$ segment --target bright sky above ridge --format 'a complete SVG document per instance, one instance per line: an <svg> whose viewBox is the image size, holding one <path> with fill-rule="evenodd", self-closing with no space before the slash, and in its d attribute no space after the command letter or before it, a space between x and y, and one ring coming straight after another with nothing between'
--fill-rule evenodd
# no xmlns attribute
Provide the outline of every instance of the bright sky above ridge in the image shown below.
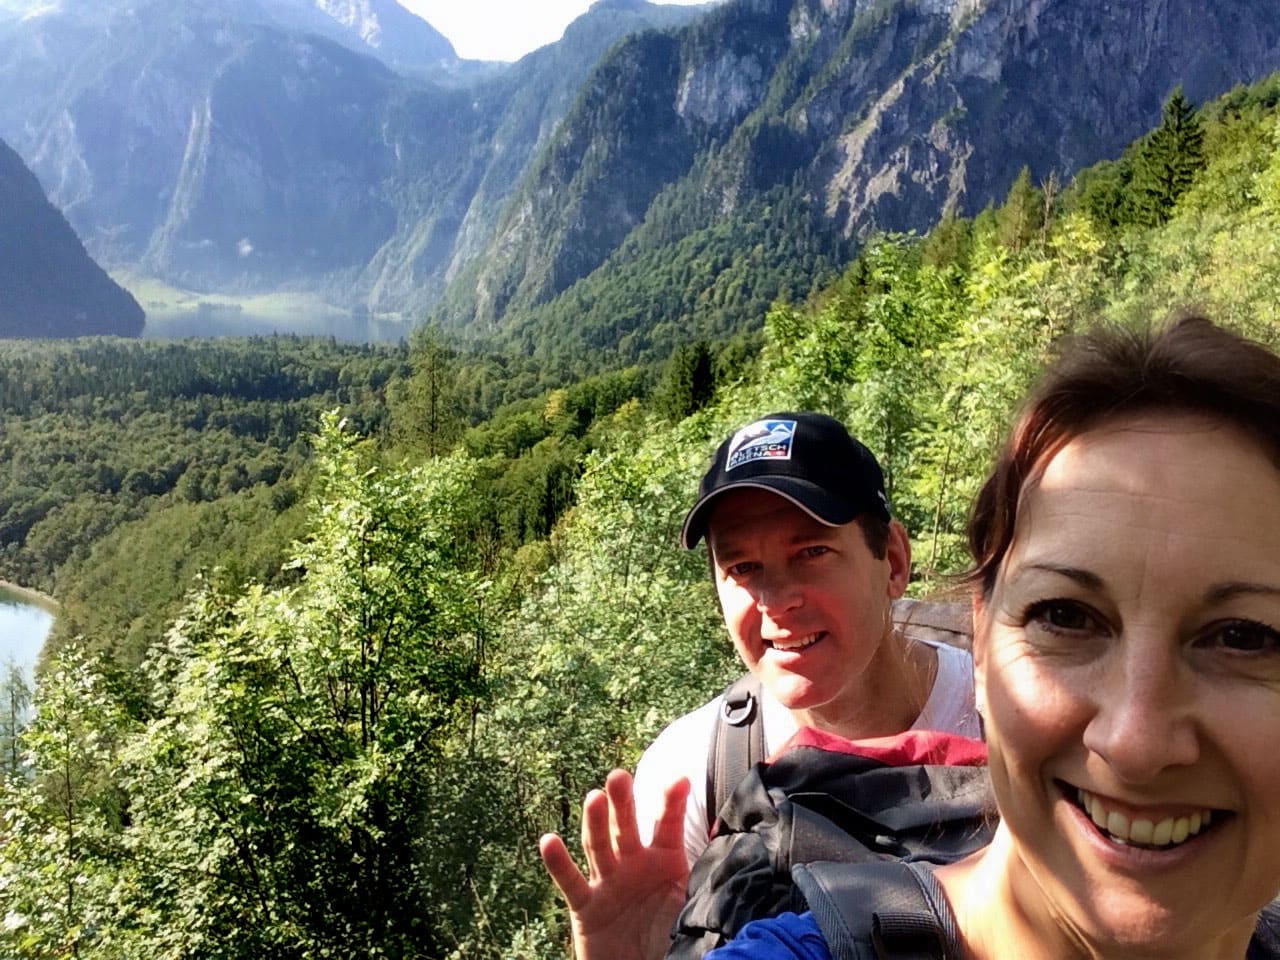
<svg viewBox="0 0 1280 960"><path fill-rule="evenodd" d="M593 0L400 0L402 5L419 15L450 40L459 56L468 59L499 60L515 60L537 48L560 39L566 26L590 7ZM691 4L706 0L652 0L659 3Z"/></svg>

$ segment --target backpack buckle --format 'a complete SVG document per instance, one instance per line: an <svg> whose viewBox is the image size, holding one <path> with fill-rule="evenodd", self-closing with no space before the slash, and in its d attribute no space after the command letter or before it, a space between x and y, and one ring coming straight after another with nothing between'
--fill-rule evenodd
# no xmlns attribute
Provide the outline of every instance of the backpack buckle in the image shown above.
<svg viewBox="0 0 1280 960"><path fill-rule="evenodd" d="M737 727L744 726L750 723L755 715L756 707L756 699L750 691L743 691L731 699L727 697L722 701L721 710L723 720L730 725Z"/></svg>

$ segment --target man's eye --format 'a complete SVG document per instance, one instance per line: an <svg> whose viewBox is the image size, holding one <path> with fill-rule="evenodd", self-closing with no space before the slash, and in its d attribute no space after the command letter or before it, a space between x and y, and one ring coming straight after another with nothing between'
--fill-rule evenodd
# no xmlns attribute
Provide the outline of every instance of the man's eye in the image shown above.
<svg viewBox="0 0 1280 960"><path fill-rule="evenodd" d="M1088 607L1076 601L1060 599L1049 599L1032 604L1027 610L1024 616L1026 623L1038 623L1051 630L1063 632L1075 632L1095 629L1099 621Z"/></svg>
<svg viewBox="0 0 1280 960"><path fill-rule="evenodd" d="M1203 636L1202 645L1215 645L1231 651L1247 653L1280 652L1280 631L1259 622L1244 620L1235 620L1215 625Z"/></svg>
<svg viewBox="0 0 1280 960"><path fill-rule="evenodd" d="M830 552L830 548L824 545L812 545L804 548L803 553L806 557L815 557L823 555Z"/></svg>
<svg viewBox="0 0 1280 960"><path fill-rule="evenodd" d="M746 561L733 564L726 568L726 572L731 576L735 578L741 578L749 575L757 569L759 564L752 561Z"/></svg>

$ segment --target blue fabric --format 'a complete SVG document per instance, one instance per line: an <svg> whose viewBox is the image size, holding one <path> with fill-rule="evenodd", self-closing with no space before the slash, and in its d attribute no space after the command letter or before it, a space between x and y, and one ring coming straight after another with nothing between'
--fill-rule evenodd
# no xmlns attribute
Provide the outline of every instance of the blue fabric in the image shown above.
<svg viewBox="0 0 1280 960"><path fill-rule="evenodd" d="M784 913L774 918L749 922L729 944L706 953L704 960L832 960L832 956L815 920L810 912L800 914Z"/></svg>

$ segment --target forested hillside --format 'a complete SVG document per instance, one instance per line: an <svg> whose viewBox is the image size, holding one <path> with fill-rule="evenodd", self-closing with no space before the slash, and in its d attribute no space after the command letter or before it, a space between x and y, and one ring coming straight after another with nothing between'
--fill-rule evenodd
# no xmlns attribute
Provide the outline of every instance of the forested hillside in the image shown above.
<svg viewBox="0 0 1280 960"><path fill-rule="evenodd" d="M961 535L966 509L1012 409L1056 341L1097 318L1144 324L1191 303L1223 322L1280 348L1280 76L1195 110L1175 92L1157 130L1069 183L1019 176L1004 202L969 218L947 218L925 236L880 235L808 301L770 309L761 341L681 350L661 375L625 370L537 395L537 368L456 354L427 336L380 394L368 372L396 358L344 360L370 392L337 400L364 414L319 417L296 506L299 539L282 547L279 573L209 574L193 583L175 617L141 637L140 668L126 675L112 656L119 636L87 634L45 666L36 716L22 737L24 760L8 764L0 856L0 953L23 957L425 957L452 960L550 960L567 955L564 914L537 862L536 837L548 828L576 837L580 798L613 764L630 764L664 722L716 690L734 669L701 553L677 548L678 526L708 455L728 430L772 409L816 408L841 416L883 459L895 511L912 531L918 593L963 567ZM495 535L493 471L547 478L553 461L567 466L547 525ZM503 372L524 385L507 393ZM6 458L26 454L6 439Z"/></svg>
<svg viewBox="0 0 1280 960"><path fill-rule="evenodd" d="M519 184L480 255L458 265L434 316L442 326L491 341L495 335L573 371L590 355L628 363L663 357L677 344L742 329L778 298L801 299L832 278L854 249L877 232L927 229L944 213L972 215L1003 196L1025 165L1036 181L1068 178L1082 167L1115 155L1150 126L1169 90L1181 82L1200 101L1280 69L1280 8L1263 4L1201 4L1185 0L1078 0L1071 2L755 0L725 3L679 31L635 34L620 42L597 66L576 103Z"/></svg>
<svg viewBox="0 0 1280 960"><path fill-rule="evenodd" d="M488 236L502 204L578 93L591 68L618 37L647 28L686 23L702 12L696 7L654 5L635 0L597 2L558 41L508 66L460 62L438 32L393 0L201 0L112 0L60 4L11 0L0 13L0 133L24 156L100 263L179 287L230 295L306 289L345 309L411 317L436 300L455 259L467 259Z"/></svg>
<svg viewBox="0 0 1280 960"><path fill-rule="evenodd" d="M0 265L0 336L59 337L102 334L135 335L143 328L143 310L129 293L118 286L89 256L63 215L47 199L38 181L8 144L0 140Z"/></svg>

